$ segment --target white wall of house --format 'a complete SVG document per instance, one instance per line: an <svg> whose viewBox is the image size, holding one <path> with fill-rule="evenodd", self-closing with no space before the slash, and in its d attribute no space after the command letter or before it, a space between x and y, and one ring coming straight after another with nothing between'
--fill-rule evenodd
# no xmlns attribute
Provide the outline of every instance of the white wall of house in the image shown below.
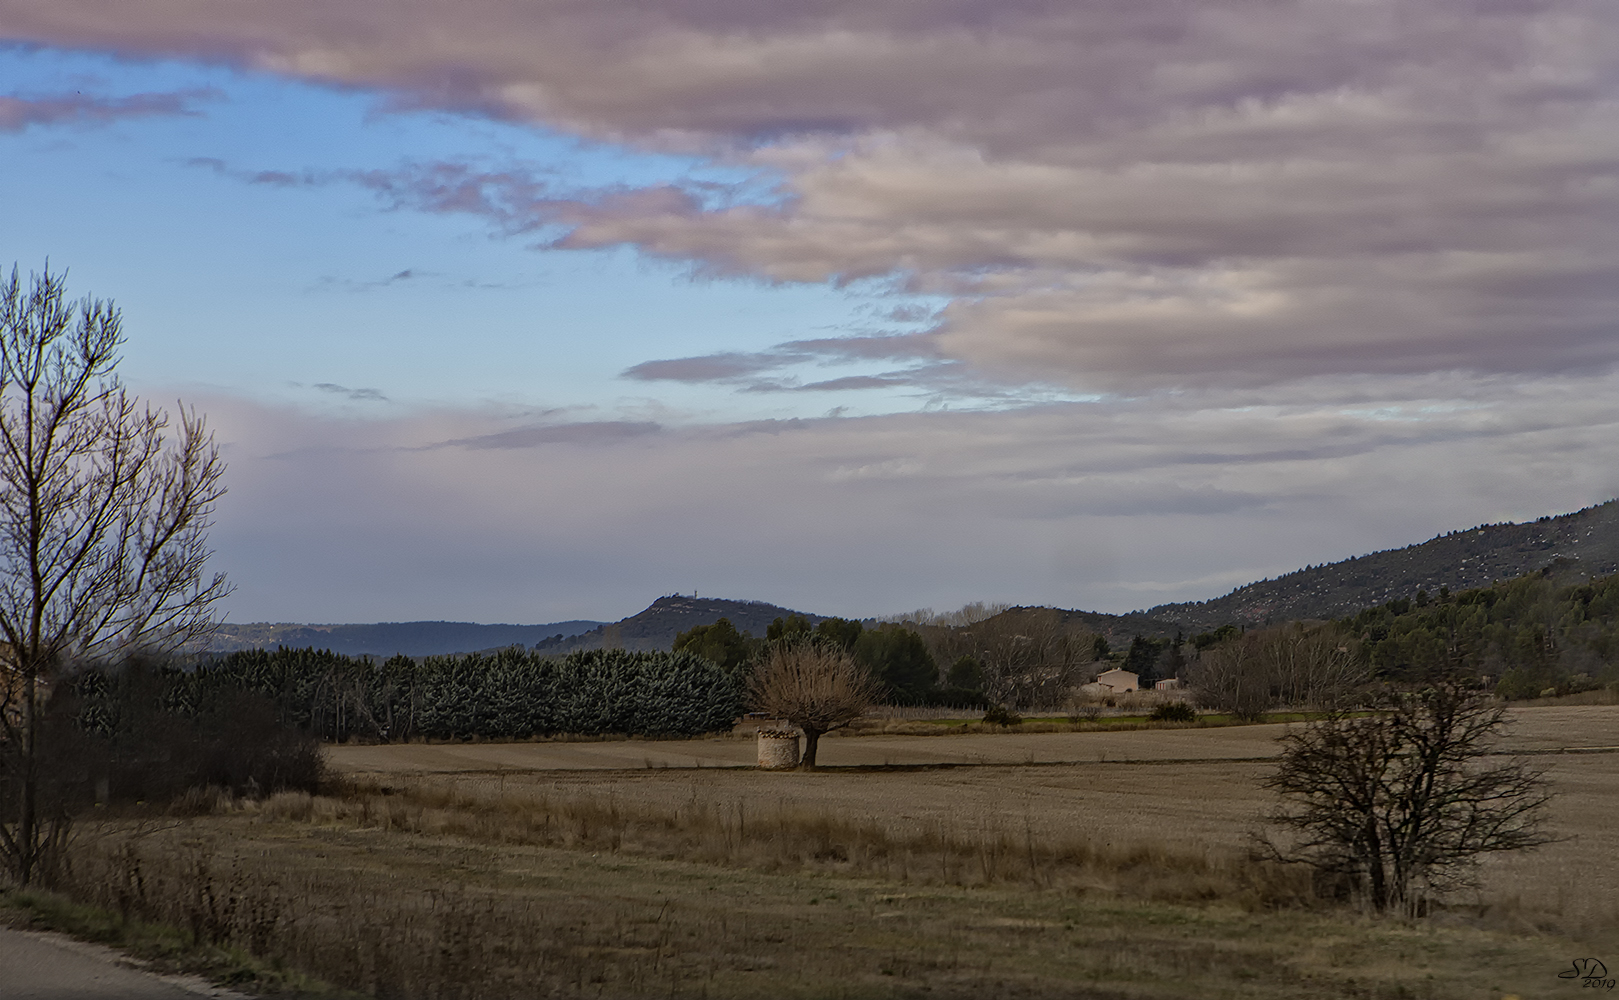
<svg viewBox="0 0 1619 1000"><path fill-rule="evenodd" d="M1137 674L1120 668L1113 668L1098 675L1096 683L1103 685L1116 693L1131 692L1139 690L1139 678Z"/></svg>

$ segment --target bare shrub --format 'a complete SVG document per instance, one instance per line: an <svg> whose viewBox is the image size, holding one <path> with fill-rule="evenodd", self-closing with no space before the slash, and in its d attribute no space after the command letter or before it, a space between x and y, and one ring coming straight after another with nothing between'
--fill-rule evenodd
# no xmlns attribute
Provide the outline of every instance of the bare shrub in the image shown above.
<svg viewBox="0 0 1619 1000"><path fill-rule="evenodd" d="M860 716L876 698L880 688L869 672L840 647L809 642L776 644L756 669L749 686L754 709L790 722L805 732L805 747L800 767L809 771L815 767L819 737L849 724Z"/></svg>
<svg viewBox="0 0 1619 1000"><path fill-rule="evenodd" d="M1376 910L1418 910L1428 895L1471 884L1475 864L1481 854L1534 848L1552 840L1538 829L1550 794L1541 774L1514 760L1493 764L1481 764L1504 725L1504 708L1457 684L1445 683L1413 693L1387 692L1370 715L1335 714L1282 736L1281 764L1266 785L1282 794L1286 806L1272 820L1296 836L1285 848L1266 839L1262 847L1275 859L1306 864L1328 880L1344 884Z"/></svg>

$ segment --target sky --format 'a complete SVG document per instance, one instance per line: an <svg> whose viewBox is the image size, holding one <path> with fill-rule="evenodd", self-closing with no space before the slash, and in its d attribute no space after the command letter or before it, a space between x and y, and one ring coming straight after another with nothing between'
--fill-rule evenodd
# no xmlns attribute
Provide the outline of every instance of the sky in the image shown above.
<svg viewBox="0 0 1619 1000"><path fill-rule="evenodd" d="M1217 596L1249 581L1485 523L1572 511L1619 493L1619 9L1601 0L1097 0L454 0L122 0L0 0L0 265L68 271L69 293L115 300L125 319L124 381L144 398L205 413L230 469L209 540L235 590L222 607L229 621L616 620L672 592L761 600L827 615L870 616L984 600L1119 612Z"/></svg>

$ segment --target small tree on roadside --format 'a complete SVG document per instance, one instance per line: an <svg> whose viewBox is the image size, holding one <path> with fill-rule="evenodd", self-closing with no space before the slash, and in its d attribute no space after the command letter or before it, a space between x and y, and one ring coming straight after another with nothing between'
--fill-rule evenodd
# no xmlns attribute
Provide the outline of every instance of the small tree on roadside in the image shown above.
<svg viewBox="0 0 1619 1000"><path fill-rule="evenodd" d="M223 494L223 464L200 415L181 409L177 424L128 395L115 376L123 339L120 314L111 303L90 299L66 301L62 274L35 275L25 292L14 267L9 282L0 283L0 676L4 784L12 794L0 806L0 859L24 886L35 877L52 843L59 843L66 816L46 813L38 791L50 748L40 745L42 708L49 686L78 665L172 651L204 636L212 628L211 605L229 591L222 575L205 576L206 534L215 501Z"/></svg>
<svg viewBox="0 0 1619 1000"><path fill-rule="evenodd" d="M1347 886L1374 910L1415 912L1429 895L1470 884L1480 855L1533 848L1553 840L1539 829L1550 794L1542 775L1517 760L1486 763L1505 724L1504 709L1458 683L1446 681L1417 692L1386 692L1367 715L1333 714L1282 736L1281 764L1265 785L1281 794L1285 805L1271 820L1294 835L1282 846L1263 838L1262 850L1274 859L1307 864L1331 882Z"/></svg>
<svg viewBox="0 0 1619 1000"><path fill-rule="evenodd" d="M805 748L800 767L809 770L815 767L819 737L845 726L861 716L879 693L879 686L870 673L842 648L832 644L803 641L773 645L755 670L749 689L754 709L788 721L805 732Z"/></svg>

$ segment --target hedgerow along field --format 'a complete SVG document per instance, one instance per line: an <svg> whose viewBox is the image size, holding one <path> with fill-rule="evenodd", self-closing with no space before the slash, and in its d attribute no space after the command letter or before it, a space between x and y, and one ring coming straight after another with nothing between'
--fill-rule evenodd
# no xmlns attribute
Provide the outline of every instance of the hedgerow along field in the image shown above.
<svg viewBox="0 0 1619 1000"><path fill-rule="evenodd" d="M179 715L194 715L221 699L246 692L272 701L283 724L328 740L509 739L556 734L689 736L730 729L743 708L745 678L693 654L612 650L581 651L556 659L518 648L483 654L428 657L418 661L401 655L382 661L309 649L244 650L189 666L165 665L153 668L164 708ZM92 730L111 728L125 685L144 678L128 671L91 671L72 681L82 724Z"/></svg>

